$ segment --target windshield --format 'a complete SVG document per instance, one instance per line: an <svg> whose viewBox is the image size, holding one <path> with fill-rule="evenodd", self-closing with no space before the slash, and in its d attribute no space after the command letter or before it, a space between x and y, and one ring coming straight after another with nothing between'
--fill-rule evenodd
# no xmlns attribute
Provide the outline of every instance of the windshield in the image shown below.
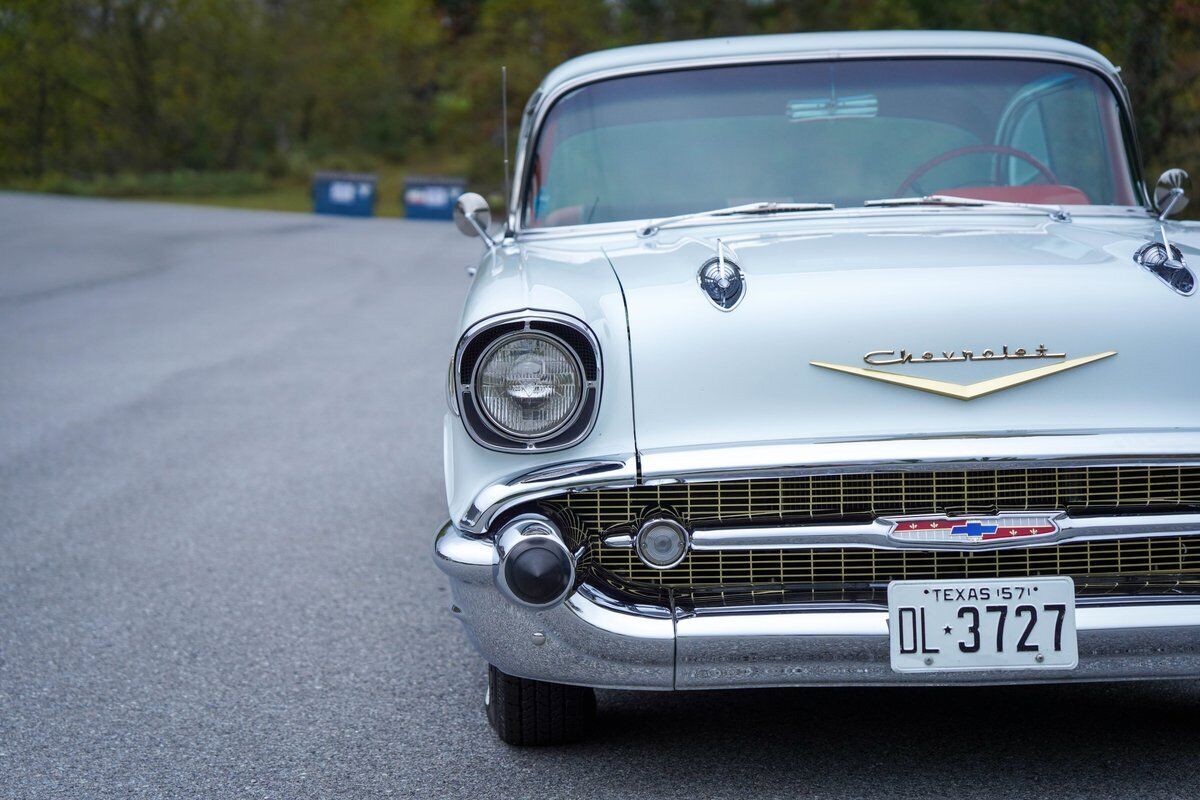
<svg viewBox="0 0 1200 800"><path fill-rule="evenodd" d="M757 202L816 203L857 206L874 199L910 196L945 195L1011 202L1078 205L1135 205L1132 174L1123 143L1120 110L1110 86L1092 72L1052 62L990 59L878 59L720 67L655 73L604 80L569 92L553 106L541 127L528 174L522 215L527 228L658 218Z"/></svg>

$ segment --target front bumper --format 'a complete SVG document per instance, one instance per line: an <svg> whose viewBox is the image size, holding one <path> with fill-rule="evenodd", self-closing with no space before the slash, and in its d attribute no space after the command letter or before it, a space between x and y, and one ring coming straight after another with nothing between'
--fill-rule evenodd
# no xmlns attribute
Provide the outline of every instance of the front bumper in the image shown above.
<svg viewBox="0 0 1200 800"><path fill-rule="evenodd" d="M501 595L494 582L495 547L489 538L467 534L448 522L435 538L434 560L451 579L454 610L482 657L505 672L526 678L606 688L675 689L835 685L929 685L1035 683L1200 677L1200 601L1183 599L1079 598L1077 605L1079 667L1064 671L901 674L890 669L887 609L872 605L805 605L702 609L628 604L584 583L560 605L544 611L516 606Z"/></svg>

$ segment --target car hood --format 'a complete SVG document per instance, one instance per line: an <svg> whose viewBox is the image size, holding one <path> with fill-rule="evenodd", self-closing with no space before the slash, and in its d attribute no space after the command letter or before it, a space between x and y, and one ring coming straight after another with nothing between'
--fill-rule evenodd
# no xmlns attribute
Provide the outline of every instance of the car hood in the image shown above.
<svg viewBox="0 0 1200 800"><path fill-rule="evenodd" d="M1200 351L1200 298L1181 297L1132 261L1133 252L1157 233L1146 219L1090 218L1062 224L1036 215L938 214L932 225L916 215L870 220L759 222L660 232L656 237L604 248L622 286L628 311L637 445L641 453L777 442L1200 428L1200 372L1192 361ZM866 369L964 386L1108 352L1116 354L966 401L870 378L851 370ZM748 282L743 300L730 312L716 308L698 286L697 270L716 253L718 236ZM913 354L914 362L871 365L863 357L875 351L874 362L901 358L900 350ZM1185 256L1195 254L1193 232L1177 228ZM1005 352L1047 357L982 359L986 351L1003 356ZM815 366L813 362L852 369L848 372Z"/></svg>

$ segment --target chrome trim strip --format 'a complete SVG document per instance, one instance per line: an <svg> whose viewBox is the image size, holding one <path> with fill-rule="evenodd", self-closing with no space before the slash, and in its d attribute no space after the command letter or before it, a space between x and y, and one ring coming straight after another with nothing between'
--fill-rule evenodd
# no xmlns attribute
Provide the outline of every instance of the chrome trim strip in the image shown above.
<svg viewBox="0 0 1200 800"><path fill-rule="evenodd" d="M580 464L600 462L566 462L560 465L545 466L529 472L518 473L489 485L477 493L472 503L459 522L459 526L466 532L480 534L486 532L491 520L498 514L517 504L573 491L581 491L608 487L613 488L637 485L637 457L631 454L602 460L610 466L602 472L571 469L566 475L539 480L538 475L554 467L567 467Z"/></svg>
<svg viewBox="0 0 1200 800"><path fill-rule="evenodd" d="M708 636L760 636L845 635L888 635L887 608L867 610L832 610L820 608L751 606L728 609L692 609L678 616L680 625L687 619L690 629L687 635ZM1200 603L1193 597L1174 602L1136 603L1137 598L1123 598L1121 603L1103 604L1079 604L1076 609L1078 631L1142 627L1200 626Z"/></svg>
<svg viewBox="0 0 1200 800"><path fill-rule="evenodd" d="M588 461L571 462L540 468L524 474L514 481L521 484L537 483L596 474L616 470L625 466L625 461L607 460L592 460Z"/></svg>
<svg viewBox="0 0 1200 800"><path fill-rule="evenodd" d="M1036 223L1042 225L1053 223L1043 211L1033 211L1017 206L932 206L842 207L827 211L781 213L769 216L698 217L696 221L668 230L683 230L688 227L701 226L708 227L744 225L751 222L763 226L786 222L793 225L796 221L829 222L873 222L880 219L926 215L960 216L965 215L1019 215L1044 218ZM581 225L526 229L521 234L521 241L567 238L579 236L599 237L631 234L651 223L654 219L645 219L596 223ZM1090 218L1148 218L1154 216L1144 206L1088 206L1064 204L1063 207L1077 223Z"/></svg>
<svg viewBox="0 0 1200 800"><path fill-rule="evenodd" d="M525 164L530 161L546 116L557 100L569 92L589 84L610 79L635 75L725 66L822 61L843 61L881 59L963 58L1031 60L1065 64L1087 70L1101 77L1114 92L1122 111L1122 132L1125 139L1127 160L1135 183L1145 186L1130 97L1118 73L1109 71L1101 64L1091 59L1037 50L1012 49L938 48L920 49L892 48L888 49L837 50L713 57L646 63L601 70L560 83L547 92L538 91L537 101L524 143L518 144L508 222L509 235L520 237L526 230L521 220L528 181ZM593 225L563 226L557 230L590 231ZM643 228L647 220L629 221L629 229Z"/></svg>
<svg viewBox="0 0 1200 800"><path fill-rule="evenodd" d="M523 477L553 468L585 462L565 462L510 476L480 490L458 524L467 531L482 534L493 516L519 503L568 492L644 485L887 471L985 470L1064 467L1147 466L1200 466L1200 430L1130 430L1099 433L1073 432L1057 434L996 434L735 445L722 447L644 451L639 455L631 454L600 459L615 466L607 471L525 483Z"/></svg>
<svg viewBox="0 0 1200 800"><path fill-rule="evenodd" d="M640 456L644 482L698 482L743 478L782 477L864 471L921 471L1085 466L1162 465L1200 465L1200 430L1132 430L1107 432L1019 433L975 433L958 435L836 441L788 442L641 451Z"/></svg>
<svg viewBox="0 0 1200 800"><path fill-rule="evenodd" d="M692 534L692 549L699 551L717 550L796 549L815 549L845 547L860 547L866 549L977 552L1011 549L1027 549L1059 544L1072 541L1188 535L1200 535L1200 514L1155 514L1089 518L1074 518L1064 515L1056 519L1059 529L1058 533L977 543L904 541L890 537L891 524L880 519L871 523L831 525L806 525L752 528L696 529Z"/></svg>
<svg viewBox="0 0 1200 800"><path fill-rule="evenodd" d="M757 605L707 606L694 607L683 605L677 606L677 615L680 619L697 616L763 614L814 613L841 612L856 613L875 611L887 611L887 602L866 601L823 601L780 603ZM1170 605L1200 605L1200 596L1194 594L1156 595L1136 595L1098 594L1076 596L1076 609L1084 606L1099 607L1126 607Z"/></svg>

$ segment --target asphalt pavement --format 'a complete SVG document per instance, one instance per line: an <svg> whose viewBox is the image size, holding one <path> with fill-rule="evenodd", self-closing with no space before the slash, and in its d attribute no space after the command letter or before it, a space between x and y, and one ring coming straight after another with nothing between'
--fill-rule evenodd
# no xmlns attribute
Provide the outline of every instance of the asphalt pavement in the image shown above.
<svg viewBox="0 0 1200 800"><path fill-rule="evenodd" d="M449 614L446 583L428 558L433 533L445 517L440 436L445 371L470 263L480 247L445 223L335 218L0 193L0 797L330 798L334 797L603 798L899 797L959 798L1191 798L1200 796L1200 682L1017 688L768 690L701 693L599 692L600 728L588 743L541 750L514 750L495 741L482 713L486 670Z"/></svg>

